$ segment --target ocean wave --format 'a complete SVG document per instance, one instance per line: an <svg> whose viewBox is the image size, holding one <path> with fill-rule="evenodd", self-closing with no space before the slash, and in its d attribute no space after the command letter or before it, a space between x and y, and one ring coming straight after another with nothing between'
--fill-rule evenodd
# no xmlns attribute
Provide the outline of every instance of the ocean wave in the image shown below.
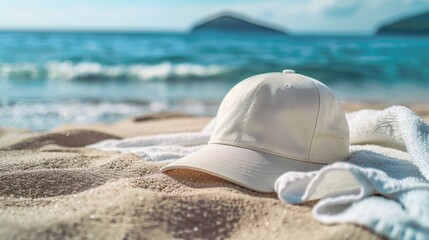
<svg viewBox="0 0 429 240"><path fill-rule="evenodd" d="M183 63L173 64L169 62L164 62L154 65L137 64L131 65L105 65L95 62L87 62L73 63L69 61L52 61L43 65L39 65L32 63L0 63L0 78L5 79L37 79L60 80L116 80L161 80L172 79L199 78L214 77L228 72L228 68L218 65L202 65L190 63Z"/></svg>

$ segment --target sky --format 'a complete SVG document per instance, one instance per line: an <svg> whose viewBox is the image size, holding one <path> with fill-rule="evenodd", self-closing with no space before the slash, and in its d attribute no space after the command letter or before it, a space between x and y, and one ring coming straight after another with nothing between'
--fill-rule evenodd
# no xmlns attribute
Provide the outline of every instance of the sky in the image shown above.
<svg viewBox="0 0 429 240"><path fill-rule="evenodd" d="M227 10L237 12L267 23L271 23L283 28L292 33L372 33L380 23L391 21L403 16L429 10L429 0L246 0L128 0L0 0L0 29L51 30L119 30L166 31L187 31L196 22L218 12Z"/></svg>

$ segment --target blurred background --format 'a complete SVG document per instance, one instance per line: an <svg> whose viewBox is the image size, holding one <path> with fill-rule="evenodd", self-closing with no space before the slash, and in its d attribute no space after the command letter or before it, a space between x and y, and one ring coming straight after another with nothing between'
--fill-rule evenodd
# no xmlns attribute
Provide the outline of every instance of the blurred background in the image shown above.
<svg viewBox="0 0 429 240"><path fill-rule="evenodd" d="M266 0L208 1L186 0L179 1L119 0L66 1L62 0L0 0L0 126L46 130L65 123L77 123L112 122L128 117L152 112L179 111L202 115L214 115L220 102L229 89L238 82L254 74L291 69L320 80L332 88L343 101L403 103L429 102L429 0Z"/></svg>

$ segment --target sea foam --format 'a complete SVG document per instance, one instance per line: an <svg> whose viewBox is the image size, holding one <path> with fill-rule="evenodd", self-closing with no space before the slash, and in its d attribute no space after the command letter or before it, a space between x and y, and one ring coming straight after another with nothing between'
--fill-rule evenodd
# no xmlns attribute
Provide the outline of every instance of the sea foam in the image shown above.
<svg viewBox="0 0 429 240"><path fill-rule="evenodd" d="M229 71L225 67L217 65L203 65L191 63L181 63L173 64L169 62L164 62L153 65L142 64L124 65L105 65L95 62L83 62L75 63L68 61L52 61L42 65L38 65L33 63L0 63L0 78L5 79L37 79L60 80L124 80L160 80L180 78L195 78L214 77Z"/></svg>
<svg viewBox="0 0 429 240"><path fill-rule="evenodd" d="M133 101L129 102L125 101L117 101L101 100L97 101L91 100L55 100L57 101L43 100L36 101L30 100L17 100L19 101L0 99L0 122L2 127L11 127L26 128L34 130L46 130L59 125L69 123L112 123L128 117L166 111L177 111L198 115L214 115L217 109L218 103L213 103L195 100L184 101L186 100L178 101L161 100L147 102L145 101Z"/></svg>

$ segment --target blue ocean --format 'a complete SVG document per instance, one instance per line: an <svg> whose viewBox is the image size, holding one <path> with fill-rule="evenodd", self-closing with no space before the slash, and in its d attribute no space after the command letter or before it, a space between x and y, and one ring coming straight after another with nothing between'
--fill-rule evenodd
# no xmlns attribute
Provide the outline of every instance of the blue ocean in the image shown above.
<svg viewBox="0 0 429 240"><path fill-rule="evenodd" d="M229 89L238 82L254 74L291 69L320 80L332 88L342 101L377 101L393 103L429 102L429 38L418 37L354 36L271 36L171 33L109 32L0 32L0 126L45 130L66 123L78 123L113 122L127 117L160 111L180 111L201 115L214 115L220 102Z"/></svg>

